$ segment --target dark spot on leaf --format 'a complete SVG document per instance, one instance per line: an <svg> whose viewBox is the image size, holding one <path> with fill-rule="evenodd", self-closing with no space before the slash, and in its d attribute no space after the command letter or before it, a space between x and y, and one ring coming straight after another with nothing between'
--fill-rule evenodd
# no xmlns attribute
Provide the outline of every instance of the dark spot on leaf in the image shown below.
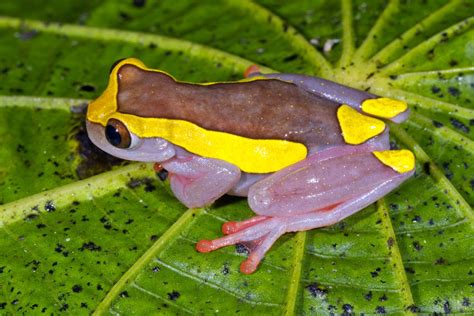
<svg viewBox="0 0 474 316"><path fill-rule="evenodd" d="M459 64L458 63L456 60L451 60L449 64L452 68L453 67Z"/></svg>
<svg viewBox="0 0 474 316"><path fill-rule="evenodd" d="M389 237L387 241L387 245L389 249L393 247L391 246L393 246L395 241L394 240L392 237Z"/></svg>
<svg viewBox="0 0 474 316"><path fill-rule="evenodd" d="M458 97L460 94L461 93L460 90L454 87L448 87L448 90L449 94L453 96L454 97Z"/></svg>
<svg viewBox="0 0 474 316"><path fill-rule="evenodd" d="M426 55L427 58L431 60L432 59L433 59L435 55L434 52L434 48L430 50L429 50Z"/></svg>
<svg viewBox="0 0 474 316"><path fill-rule="evenodd" d="M55 249L54 248L55 252L56 252L60 253L64 250L65 246L61 244L57 243Z"/></svg>
<svg viewBox="0 0 474 316"><path fill-rule="evenodd" d="M229 268L227 264L225 264L222 269L222 274L224 275L228 275L230 271L229 272Z"/></svg>
<svg viewBox="0 0 474 316"><path fill-rule="evenodd" d="M127 13L123 11L120 11L119 14L120 18L124 20L124 21L128 21L132 20L132 17Z"/></svg>
<svg viewBox="0 0 474 316"><path fill-rule="evenodd" d="M48 212L52 212L56 210L55 205L54 207L54 202L52 200L48 200L45 204L44 209Z"/></svg>
<svg viewBox="0 0 474 316"><path fill-rule="evenodd" d="M129 296L128 292L127 291L123 291L118 295L122 298L128 298Z"/></svg>
<svg viewBox="0 0 474 316"><path fill-rule="evenodd" d="M450 121L453 127L465 133L469 133L470 131L469 127L464 124L458 120L453 118L450 118Z"/></svg>
<svg viewBox="0 0 474 316"><path fill-rule="evenodd" d="M372 291L370 291L365 295L364 294L364 298L368 301L371 301L373 296Z"/></svg>
<svg viewBox="0 0 474 316"><path fill-rule="evenodd" d="M20 40L24 41L27 41L37 36L40 33L36 30L24 30L18 33L17 32L17 36Z"/></svg>
<svg viewBox="0 0 474 316"><path fill-rule="evenodd" d="M443 124L440 122L434 120L432 121L434 126L437 128L443 127Z"/></svg>
<svg viewBox="0 0 474 316"><path fill-rule="evenodd" d="M442 265L446 263L445 259L441 257L439 258L435 261L436 266L437 265Z"/></svg>
<svg viewBox="0 0 474 316"><path fill-rule="evenodd" d="M156 266L155 266L151 269L153 270L151 271L155 273L160 271L161 270L160 267Z"/></svg>
<svg viewBox="0 0 474 316"><path fill-rule="evenodd" d="M319 284L317 283L312 283L305 287L310 293L313 297L315 297L322 298L326 296L328 292L328 290L323 287L319 286Z"/></svg>
<svg viewBox="0 0 474 316"><path fill-rule="evenodd" d="M34 220L40 216L37 214L29 214L23 219L27 222Z"/></svg>
<svg viewBox="0 0 474 316"><path fill-rule="evenodd" d="M450 306L449 301L445 301L445 303L443 305L443 309L445 314L447 314L451 313L451 309Z"/></svg>
<svg viewBox="0 0 474 316"><path fill-rule="evenodd" d="M385 314L385 312L386 314L385 307L381 306L377 306L375 310L376 313L379 314Z"/></svg>
<svg viewBox="0 0 474 316"><path fill-rule="evenodd" d="M352 315L353 311L353 306L349 304L344 304L342 307L343 311L344 311L343 315Z"/></svg>
<svg viewBox="0 0 474 316"><path fill-rule="evenodd" d="M102 248L94 243L95 242L90 241L88 242L83 244L81 248L79 248L79 250L84 251L84 250L95 251L101 251Z"/></svg>
<svg viewBox="0 0 474 316"><path fill-rule="evenodd" d="M235 246L236 252L240 254L249 254L249 251L245 245L241 243L237 243Z"/></svg>
<svg viewBox="0 0 474 316"><path fill-rule="evenodd" d="M421 222L421 217L418 215L416 215L412 220L413 223L417 223Z"/></svg>
<svg viewBox="0 0 474 316"><path fill-rule="evenodd" d="M62 311L66 311L69 307L69 305L67 304L63 304L59 310Z"/></svg>
<svg viewBox="0 0 474 316"><path fill-rule="evenodd" d="M421 309L415 305L414 304L409 306L408 305L407 310L413 313L417 313L421 312Z"/></svg>
<svg viewBox="0 0 474 316"><path fill-rule="evenodd" d="M471 305L470 300L469 298L465 297L463 299L462 306L463 306L467 307Z"/></svg>
<svg viewBox="0 0 474 316"><path fill-rule="evenodd" d="M47 226L43 223L40 223L35 226L39 229L44 228Z"/></svg>
<svg viewBox="0 0 474 316"><path fill-rule="evenodd" d="M376 72L374 72L370 73L369 75L367 75L366 79L370 79L375 73Z"/></svg>
<svg viewBox="0 0 474 316"><path fill-rule="evenodd" d="M158 240L158 235L151 235L150 237L150 241L154 241L153 242L157 240Z"/></svg>
<svg viewBox="0 0 474 316"><path fill-rule="evenodd" d="M431 88L432 93L435 94L439 93L441 90L439 87L433 85Z"/></svg>
<svg viewBox="0 0 474 316"><path fill-rule="evenodd" d="M283 62L288 62L296 60L299 56L298 54L295 54L288 56L283 59Z"/></svg>
<svg viewBox="0 0 474 316"><path fill-rule="evenodd" d="M171 293L167 293L169 299L173 301L175 301L180 297L180 293L176 291L172 291Z"/></svg>
<svg viewBox="0 0 474 316"><path fill-rule="evenodd" d="M145 186L145 191L148 192L154 191L157 188L153 185L153 181L152 179L147 177L142 177L144 178L132 178L127 184L128 187L132 189L135 189L143 185Z"/></svg>
<svg viewBox="0 0 474 316"><path fill-rule="evenodd" d="M426 174L429 175L431 174L430 165L430 163L429 162L425 162L423 165L423 169Z"/></svg>
<svg viewBox="0 0 474 316"><path fill-rule="evenodd" d="M444 162L443 164L442 162L442 168L443 166L445 176L449 179L447 180L452 180L453 176L454 176L453 172L449 169L449 164L448 162Z"/></svg>
<svg viewBox="0 0 474 316"><path fill-rule="evenodd" d="M420 251L424 248L423 247L418 241L414 241L413 244L414 249L418 251Z"/></svg>
<svg viewBox="0 0 474 316"><path fill-rule="evenodd" d="M79 89L80 91L89 92L95 92L96 90L96 88L94 86L86 84L87 85L82 85Z"/></svg>
<svg viewBox="0 0 474 316"><path fill-rule="evenodd" d="M382 301L387 301L388 300L388 296L387 298L386 294L383 294L379 299L379 301L384 302Z"/></svg>
<svg viewBox="0 0 474 316"><path fill-rule="evenodd" d="M82 290L83 289L81 285L77 284L72 287L72 291L75 293L80 293Z"/></svg>
<svg viewBox="0 0 474 316"><path fill-rule="evenodd" d="M370 272L370 273L373 278L379 276L379 272L382 270L380 268L376 268L376 270L372 272Z"/></svg>
<svg viewBox="0 0 474 316"><path fill-rule="evenodd" d="M136 8L141 8L145 6L146 2L146 0L133 0L133 6L138 7Z"/></svg>

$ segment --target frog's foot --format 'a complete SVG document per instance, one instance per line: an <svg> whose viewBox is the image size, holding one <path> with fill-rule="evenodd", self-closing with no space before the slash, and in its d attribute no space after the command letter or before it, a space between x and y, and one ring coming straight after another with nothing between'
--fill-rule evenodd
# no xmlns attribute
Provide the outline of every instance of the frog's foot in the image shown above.
<svg viewBox="0 0 474 316"><path fill-rule="evenodd" d="M251 77L257 74L260 74L260 70L258 66L255 64L253 64L247 68L244 72L244 77L247 78Z"/></svg>
<svg viewBox="0 0 474 316"><path fill-rule="evenodd" d="M246 221L237 223L231 222L224 224L223 229L229 235L213 240L202 240L197 243L196 248L199 252L209 252L227 246L242 243L248 248L250 253L247 259L243 261L240 267L240 271L245 274L250 274L254 272L263 258L266 252L270 249L273 244L286 230L286 224L278 218L262 216L257 216Z"/></svg>
<svg viewBox="0 0 474 316"><path fill-rule="evenodd" d="M264 216L255 216L251 218L250 219L238 222L232 221L227 222L223 224L222 229L223 234L226 235L232 234L252 226L257 223L269 218L270 217Z"/></svg>

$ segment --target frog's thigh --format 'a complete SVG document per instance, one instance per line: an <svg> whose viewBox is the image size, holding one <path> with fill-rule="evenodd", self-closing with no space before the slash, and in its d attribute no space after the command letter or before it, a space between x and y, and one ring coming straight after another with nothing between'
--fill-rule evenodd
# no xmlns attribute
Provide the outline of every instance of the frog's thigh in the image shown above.
<svg viewBox="0 0 474 316"><path fill-rule="evenodd" d="M248 197L250 206L254 212L260 215L280 217L290 217L301 214L306 214L314 212L322 212L331 213L338 209L347 216L372 203L389 192L414 173L413 170L400 173L383 163L371 151L362 151L360 146L345 146L340 148L333 148L310 156L305 160L278 172L257 183L250 188Z"/></svg>
<svg viewBox="0 0 474 316"><path fill-rule="evenodd" d="M187 156L189 157L174 158L162 164L165 169L169 172L169 176L171 188L176 197L184 204L188 207L201 207L210 204L229 191L240 180L240 169L230 163L220 160L207 158L196 156Z"/></svg>
<svg viewBox="0 0 474 316"><path fill-rule="evenodd" d="M340 104L346 104L360 111L371 115L388 119L398 123L402 122L408 118L409 111L406 102L382 97L359 90L331 81L316 77L293 74L281 74L258 74L267 78L276 78L285 81L291 82L303 89L311 93L330 100Z"/></svg>

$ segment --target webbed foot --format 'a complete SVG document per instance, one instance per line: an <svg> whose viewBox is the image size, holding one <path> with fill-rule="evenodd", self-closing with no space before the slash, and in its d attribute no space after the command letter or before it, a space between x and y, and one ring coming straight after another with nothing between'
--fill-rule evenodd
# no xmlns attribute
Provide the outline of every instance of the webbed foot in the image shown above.
<svg viewBox="0 0 474 316"><path fill-rule="evenodd" d="M212 240L202 240L197 243L196 248L199 252L209 252L227 246L242 243L248 248L250 254L246 260L241 263L240 267L240 271L245 274L249 274L254 273L265 254L273 244L286 230L286 226L284 222L278 218L262 216L256 216L248 220L240 222L228 222L223 225L223 232L226 236Z"/></svg>

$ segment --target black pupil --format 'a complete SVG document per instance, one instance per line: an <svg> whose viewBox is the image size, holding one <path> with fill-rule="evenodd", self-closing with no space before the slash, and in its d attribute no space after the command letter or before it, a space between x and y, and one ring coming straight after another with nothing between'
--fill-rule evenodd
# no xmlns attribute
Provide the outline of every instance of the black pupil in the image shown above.
<svg viewBox="0 0 474 316"><path fill-rule="evenodd" d="M105 130L105 134L108 141L111 145L116 146L116 147L120 145L122 140L120 135L118 131L115 127L111 125L107 125Z"/></svg>

